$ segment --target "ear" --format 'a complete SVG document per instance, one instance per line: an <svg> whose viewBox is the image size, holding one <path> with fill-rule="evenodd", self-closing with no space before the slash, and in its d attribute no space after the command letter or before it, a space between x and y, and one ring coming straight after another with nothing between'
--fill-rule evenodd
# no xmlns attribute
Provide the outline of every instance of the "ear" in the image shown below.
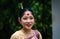
<svg viewBox="0 0 60 39"><path fill-rule="evenodd" d="M19 16L18 18L18 22L21 23L20 18Z"/></svg>

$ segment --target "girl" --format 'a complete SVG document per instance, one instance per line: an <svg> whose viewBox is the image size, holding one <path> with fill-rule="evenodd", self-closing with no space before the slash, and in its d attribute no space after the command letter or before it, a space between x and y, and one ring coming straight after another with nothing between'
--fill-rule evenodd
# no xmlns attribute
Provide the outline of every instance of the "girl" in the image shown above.
<svg viewBox="0 0 60 39"><path fill-rule="evenodd" d="M22 29L17 31L12 35L10 39L42 39L41 33L37 30L32 30L31 28L33 27L34 23L34 15L32 11L33 10L28 9L30 8L25 8L21 10L20 9L20 13L18 19L19 23L21 24L23 28Z"/></svg>

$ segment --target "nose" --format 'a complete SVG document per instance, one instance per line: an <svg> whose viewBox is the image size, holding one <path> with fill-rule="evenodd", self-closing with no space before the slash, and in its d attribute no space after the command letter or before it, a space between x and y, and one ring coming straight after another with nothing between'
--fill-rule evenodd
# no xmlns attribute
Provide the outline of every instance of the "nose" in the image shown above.
<svg viewBox="0 0 60 39"><path fill-rule="evenodd" d="M27 22L31 22L31 20L29 19L27 19Z"/></svg>

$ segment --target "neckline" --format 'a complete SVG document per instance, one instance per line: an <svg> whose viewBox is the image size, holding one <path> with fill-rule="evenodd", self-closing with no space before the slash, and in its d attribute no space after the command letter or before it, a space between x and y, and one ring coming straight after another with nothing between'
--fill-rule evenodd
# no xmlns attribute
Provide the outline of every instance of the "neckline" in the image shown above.
<svg viewBox="0 0 60 39"><path fill-rule="evenodd" d="M28 39L30 39L34 36L36 36L34 29L33 31L33 35L27 38Z"/></svg>

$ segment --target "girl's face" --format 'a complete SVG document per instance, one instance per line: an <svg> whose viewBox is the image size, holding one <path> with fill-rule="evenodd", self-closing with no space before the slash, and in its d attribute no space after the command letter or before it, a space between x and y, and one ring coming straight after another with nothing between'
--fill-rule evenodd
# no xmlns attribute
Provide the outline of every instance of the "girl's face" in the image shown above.
<svg viewBox="0 0 60 39"><path fill-rule="evenodd" d="M24 14L21 19L20 23L22 24L23 28L27 29L31 29L34 24L34 18L32 14L33 13L29 11L25 11Z"/></svg>

